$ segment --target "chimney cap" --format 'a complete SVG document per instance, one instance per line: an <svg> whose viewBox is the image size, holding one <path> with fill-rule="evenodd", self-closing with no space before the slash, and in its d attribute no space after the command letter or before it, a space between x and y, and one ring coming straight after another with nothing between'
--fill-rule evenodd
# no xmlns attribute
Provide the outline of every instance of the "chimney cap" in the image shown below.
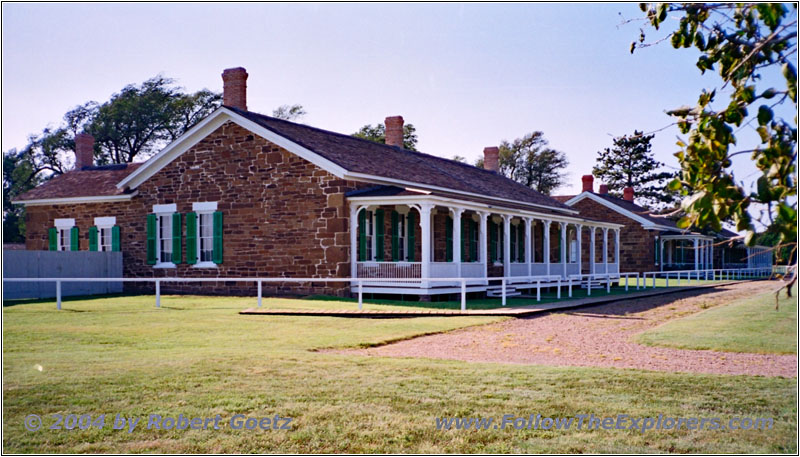
<svg viewBox="0 0 800 457"><path fill-rule="evenodd" d="M589 174L590 175L583 175L581 179L582 179L582 191L584 192L589 191L587 192L592 192L594 191L593 187L593 183L594 179L593 175Z"/></svg>
<svg viewBox="0 0 800 457"><path fill-rule="evenodd" d="M248 73L243 67L227 68L222 72L223 86L223 105L228 106L247 111L246 94Z"/></svg>

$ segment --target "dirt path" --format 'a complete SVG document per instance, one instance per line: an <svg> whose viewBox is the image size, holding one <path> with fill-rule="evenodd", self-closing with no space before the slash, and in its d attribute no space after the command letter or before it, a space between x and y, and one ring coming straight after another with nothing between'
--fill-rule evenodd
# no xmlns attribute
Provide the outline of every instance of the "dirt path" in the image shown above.
<svg viewBox="0 0 800 457"><path fill-rule="evenodd" d="M797 373L797 355L784 355L720 352L705 350L689 350L644 346L633 342L634 335L667 321L695 313L703 309L772 290L773 285L763 282L741 283L704 291L693 291L665 296L630 300L565 312L559 312L416 338L380 347L351 351L376 356L421 357L470 361L565 366L588 366L630 368L660 371L795 377Z"/></svg>

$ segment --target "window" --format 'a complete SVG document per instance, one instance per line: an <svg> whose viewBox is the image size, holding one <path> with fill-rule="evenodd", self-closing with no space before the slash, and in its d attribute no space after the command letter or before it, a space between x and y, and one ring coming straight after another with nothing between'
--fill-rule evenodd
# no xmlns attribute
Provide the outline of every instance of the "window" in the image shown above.
<svg viewBox="0 0 800 457"><path fill-rule="evenodd" d="M159 258L158 256L159 263L171 263L172 261L173 244L172 235L172 214L158 214L158 236Z"/></svg>
<svg viewBox="0 0 800 457"><path fill-rule="evenodd" d="M365 219L366 223L366 259L370 261L374 260L375 245L374 232L374 215L372 211L366 211L366 215Z"/></svg>
<svg viewBox="0 0 800 457"><path fill-rule="evenodd" d="M198 261L194 267L216 267L214 260L214 213L217 209L217 202L197 202L193 204L192 208L196 215L196 258ZM194 228L189 225L187 220L187 231ZM187 251L191 248L187 238Z"/></svg>
<svg viewBox="0 0 800 457"><path fill-rule="evenodd" d="M89 237L90 250L105 251L110 251L119 250L119 240L114 241L115 235L115 231L116 217L94 217L94 227L90 228ZM118 228L116 230L118 234Z"/></svg>
<svg viewBox="0 0 800 457"><path fill-rule="evenodd" d="M52 231L50 249L57 251L65 251L78 250L77 228L75 226L75 219L69 218L62 219L55 219L54 223L55 228L50 230Z"/></svg>
<svg viewBox="0 0 800 457"><path fill-rule="evenodd" d="M570 257L569 262L572 263L576 263L577 261L577 241L576 239L572 239L571 241L570 239L570 246L569 255Z"/></svg>
<svg viewBox="0 0 800 457"><path fill-rule="evenodd" d="M407 259L406 253L407 249L407 233L406 214L398 214L397 228L398 244L398 261L406 261Z"/></svg>

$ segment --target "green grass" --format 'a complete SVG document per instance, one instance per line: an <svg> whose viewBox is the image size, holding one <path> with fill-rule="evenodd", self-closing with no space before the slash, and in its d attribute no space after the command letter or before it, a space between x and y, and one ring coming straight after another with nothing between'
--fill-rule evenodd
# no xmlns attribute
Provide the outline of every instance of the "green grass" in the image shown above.
<svg viewBox="0 0 800 457"><path fill-rule="evenodd" d="M314 351L319 348L368 346L421 334L495 321L499 318L469 317L394 319L354 319L290 316L240 316L236 311L253 305L253 298L163 297L161 310L153 308L153 297L122 297L64 302L64 311L56 311L52 301L3 307L3 451L7 453L122 452L203 453L386 452L561 452L636 453L645 452L796 453L796 379L678 374L625 370L488 364L406 358L382 358ZM568 416L583 413L600 415L729 417L740 416L775 418L774 429L767 431L544 431L530 430L436 431L433 417L527 415ZM294 418L292 431L204 430L145 430L143 423L131 434L109 428L115 414L145 418L149 414L198 417L221 415L226 420L238 412L253 417L280 415ZM52 414L107 414L105 429L27 432L22 425L27 414L40 414L50 426Z"/></svg>
<svg viewBox="0 0 800 457"><path fill-rule="evenodd" d="M797 288L795 287L793 297L787 298L782 290L778 311L775 310L774 293L767 293L710 309L684 318L668 322L637 336L637 341L643 344L691 349L709 349L718 351L797 354Z"/></svg>

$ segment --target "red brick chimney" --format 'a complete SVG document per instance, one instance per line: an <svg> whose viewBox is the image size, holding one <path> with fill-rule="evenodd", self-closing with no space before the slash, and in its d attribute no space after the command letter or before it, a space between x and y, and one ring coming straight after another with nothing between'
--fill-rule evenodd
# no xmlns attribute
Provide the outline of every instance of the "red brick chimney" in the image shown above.
<svg viewBox="0 0 800 457"><path fill-rule="evenodd" d="M624 200L631 202L635 201L634 200L634 189L631 187L626 187L623 192L623 196Z"/></svg>
<svg viewBox="0 0 800 457"><path fill-rule="evenodd" d="M499 148L493 146L484 148L484 160L483 165L484 169L495 172L499 172Z"/></svg>
<svg viewBox="0 0 800 457"><path fill-rule="evenodd" d="M608 186L605 184L601 184L599 187L599 194L608 194Z"/></svg>
<svg viewBox="0 0 800 457"><path fill-rule="evenodd" d="M246 92L248 74L245 69L241 67L225 69L222 74L223 82L223 105L224 105L247 111Z"/></svg>
<svg viewBox="0 0 800 457"><path fill-rule="evenodd" d="M93 164L93 152L95 140L93 136L87 133L80 133L75 135L75 154L76 156L75 169L80 170L85 167L91 167Z"/></svg>
<svg viewBox="0 0 800 457"><path fill-rule="evenodd" d="M582 178L582 192L593 192L593 182L594 180L593 175L583 175Z"/></svg>
<svg viewBox="0 0 800 457"><path fill-rule="evenodd" d="M385 144L402 148L404 144L404 120L402 116L385 117Z"/></svg>

